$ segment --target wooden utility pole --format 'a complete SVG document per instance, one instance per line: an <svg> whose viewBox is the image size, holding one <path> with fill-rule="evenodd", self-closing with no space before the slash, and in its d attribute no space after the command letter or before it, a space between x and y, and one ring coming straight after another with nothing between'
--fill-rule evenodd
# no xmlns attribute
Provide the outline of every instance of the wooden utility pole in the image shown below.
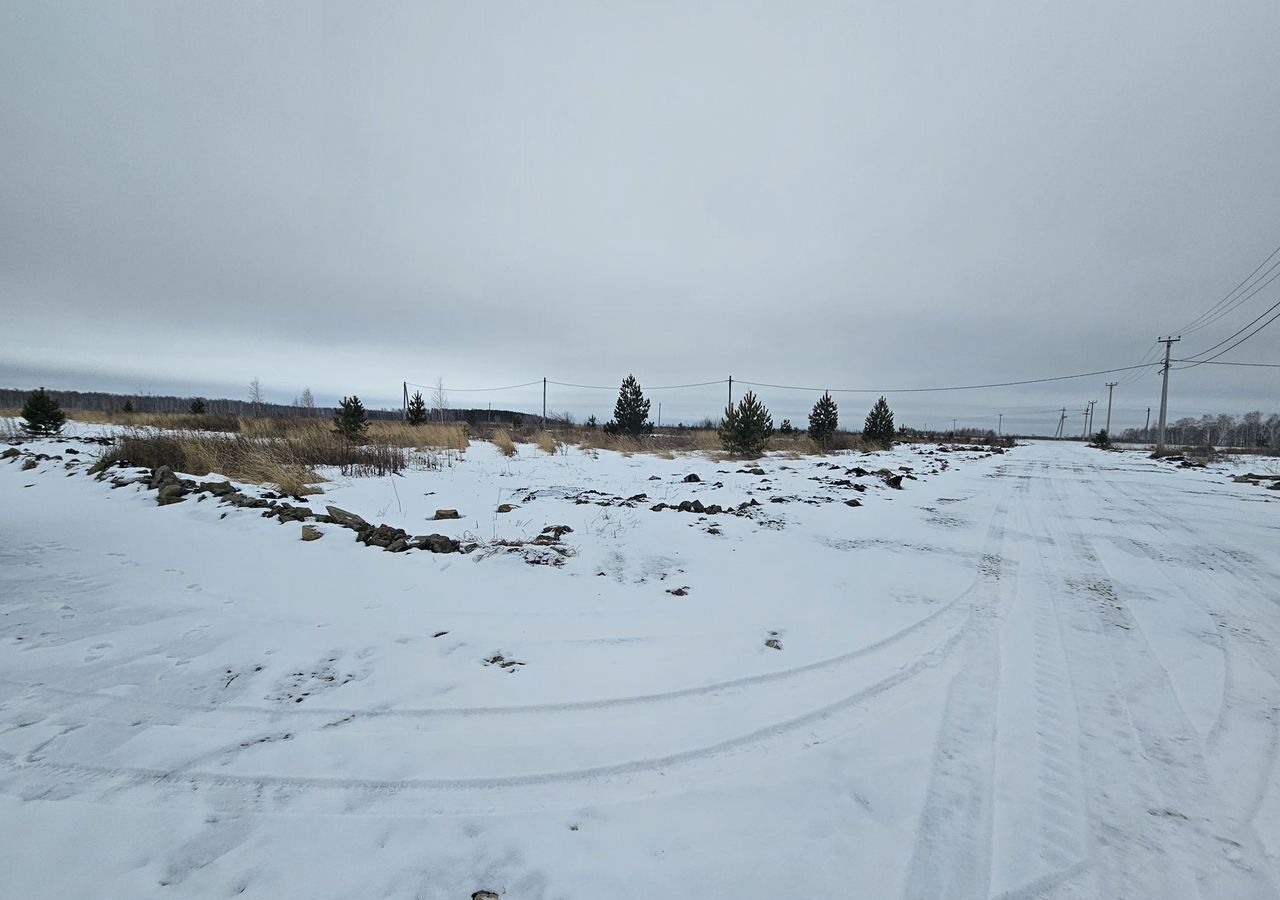
<svg viewBox="0 0 1280 900"><path fill-rule="evenodd" d="M407 420L407 405L408 401L407 382L402 382L403 399L402 404L402 418Z"/></svg>
<svg viewBox="0 0 1280 900"><path fill-rule="evenodd" d="M546 400L547 394L547 378L544 377L543 382L542 427L545 431L547 419L547 404Z"/></svg>
<svg viewBox="0 0 1280 900"><path fill-rule="evenodd" d="M1002 422L1003 414L998 414L998 436L1002 436Z"/></svg>
<svg viewBox="0 0 1280 900"><path fill-rule="evenodd" d="M728 405L731 409L733 405L732 395L733 396L732 390L733 388L733 376L729 374L728 379Z"/></svg>
<svg viewBox="0 0 1280 900"><path fill-rule="evenodd" d="M1119 382L1110 382L1105 385L1108 387L1108 402L1106 422L1106 432L1109 438L1111 437L1111 421L1112 403L1113 389Z"/></svg>
<svg viewBox="0 0 1280 900"><path fill-rule="evenodd" d="M1159 415L1156 454L1164 453L1165 445L1168 384L1172 343L1180 340L1180 336L1158 339L1158 342L1165 343L1166 349L1162 370L1163 375L1161 401Z"/></svg>

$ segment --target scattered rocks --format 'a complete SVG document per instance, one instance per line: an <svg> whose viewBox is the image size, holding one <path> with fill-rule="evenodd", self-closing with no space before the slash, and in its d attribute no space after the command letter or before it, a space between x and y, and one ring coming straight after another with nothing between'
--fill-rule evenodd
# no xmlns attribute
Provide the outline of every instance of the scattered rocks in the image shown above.
<svg viewBox="0 0 1280 900"><path fill-rule="evenodd" d="M487 658L483 662L485 666L497 666L512 672L516 671L516 667L522 667L527 664L521 661L505 658L501 652L495 652L491 657Z"/></svg>
<svg viewBox="0 0 1280 900"><path fill-rule="evenodd" d="M281 502L274 505L269 513L264 514L278 518L282 523L289 522L301 522L313 517L313 512L309 507L292 505L288 503Z"/></svg>
<svg viewBox="0 0 1280 900"><path fill-rule="evenodd" d="M460 519L461 516L457 509L437 509L433 517L433 520L449 520Z"/></svg>
<svg viewBox="0 0 1280 900"><path fill-rule="evenodd" d="M682 587L671 589L667 589L666 592L674 596L681 597L687 596L690 590L689 586L682 586Z"/></svg>
<svg viewBox="0 0 1280 900"><path fill-rule="evenodd" d="M303 524L301 534L301 540L308 542L320 539L324 536L324 532L316 526L309 524Z"/></svg>

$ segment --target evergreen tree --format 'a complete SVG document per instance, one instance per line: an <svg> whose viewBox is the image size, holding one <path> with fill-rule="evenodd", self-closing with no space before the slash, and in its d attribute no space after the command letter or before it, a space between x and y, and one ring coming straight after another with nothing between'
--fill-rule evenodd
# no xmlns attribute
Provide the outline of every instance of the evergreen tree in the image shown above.
<svg viewBox="0 0 1280 900"><path fill-rule="evenodd" d="M1110 449L1112 442L1106 429L1102 429L1097 432L1091 442L1091 446L1101 449Z"/></svg>
<svg viewBox="0 0 1280 900"><path fill-rule="evenodd" d="M784 419L779 427L779 431L781 434L790 435L795 431L790 419Z"/></svg>
<svg viewBox="0 0 1280 900"><path fill-rule="evenodd" d="M190 413L194 415L203 415L206 411L206 401L202 398L195 398L190 405Z"/></svg>
<svg viewBox="0 0 1280 900"><path fill-rule="evenodd" d="M604 426L608 434L637 438L653 431L653 423L648 420L650 408L650 401L644 397L639 384L632 374L622 382L618 399L615 405L614 418Z"/></svg>
<svg viewBox="0 0 1280 900"><path fill-rule="evenodd" d="M368 424L365 410L358 396L343 397L339 408L334 416L335 432L341 435L350 441L357 442L363 438Z"/></svg>
<svg viewBox="0 0 1280 900"><path fill-rule="evenodd" d="M121 410L126 413L130 413L130 414L134 412L134 406L131 400L126 400L122 406Z"/></svg>
<svg viewBox="0 0 1280 900"><path fill-rule="evenodd" d="M808 432L811 438L819 444L823 449L827 448L838 425L838 407L829 392L825 392L815 404L809 416L809 427Z"/></svg>
<svg viewBox="0 0 1280 900"><path fill-rule="evenodd" d="M758 457L764 452L768 439L773 434L773 422L769 411L749 389L735 408L731 406L726 409L725 416L719 432L721 443L728 452L747 457Z"/></svg>
<svg viewBox="0 0 1280 900"><path fill-rule="evenodd" d="M598 423L595 415L593 414L588 417L586 422L586 426L590 429L595 429L598 425Z"/></svg>
<svg viewBox="0 0 1280 900"><path fill-rule="evenodd" d="M428 419L428 413L425 401L420 391L417 391L410 400L407 409L406 421L413 426L419 426L425 424Z"/></svg>
<svg viewBox="0 0 1280 900"><path fill-rule="evenodd" d="M890 409L884 396L881 396L866 417L862 436L864 441L877 445L884 449L888 449L892 446L895 429L893 413Z"/></svg>
<svg viewBox="0 0 1280 900"><path fill-rule="evenodd" d="M52 436L58 434L64 426L66 417L57 400L42 387L29 394L22 409L23 427L32 436Z"/></svg>

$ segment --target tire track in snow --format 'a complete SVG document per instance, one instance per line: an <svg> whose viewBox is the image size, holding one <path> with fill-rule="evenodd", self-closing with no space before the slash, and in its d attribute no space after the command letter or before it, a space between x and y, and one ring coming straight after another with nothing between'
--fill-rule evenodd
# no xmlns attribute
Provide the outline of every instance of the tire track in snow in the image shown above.
<svg viewBox="0 0 1280 900"><path fill-rule="evenodd" d="M929 784L920 816L903 894L906 900L947 897L986 897L990 879L992 778L996 729L994 696L999 686L998 620L1004 561L1001 553L1005 540L1005 522L1009 505L1010 484L1006 481L984 542L979 588L975 599L972 623L964 637L961 667L951 681L933 753Z"/></svg>
<svg viewBox="0 0 1280 900"><path fill-rule="evenodd" d="M1117 888L1146 896L1178 896L1203 892L1208 896L1273 898L1278 895L1265 870L1242 861L1231 823L1219 821L1219 805L1197 735L1181 706L1167 672L1076 521L1064 515L1047 517L1061 528L1067 540L1057 542L1063 572L1097 571L1091 580L1061 576L1066 590L1059 608L1069 626L1064 632L1075 645L1069 655L1075 666L1074 680L1078 701L1095 708L1081 720L1108 723L1109 732L1086 744L1086 756L1093 755L1090 776L1105 783L1114 769L1128 770L1126 783L1092 795L1102 876L1109 880L1100 893L1108 895ZM1057 511L1069 508L1056 486L1050 481ZM1132 795L1123 810L1114 804L1116 796Z"/></svg>

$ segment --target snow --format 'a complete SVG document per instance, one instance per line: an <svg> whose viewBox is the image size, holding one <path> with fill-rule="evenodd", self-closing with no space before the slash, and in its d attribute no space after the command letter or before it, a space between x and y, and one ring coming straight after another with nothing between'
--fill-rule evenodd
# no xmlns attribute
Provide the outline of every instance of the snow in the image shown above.
<svg viewBox="0 0 1280 900"><path fill-rule="evenodd" d="M322 541L300 542L299 528L209 500L157 507L154 492L86 477L92 447L72 437L23 445L64 459L0 463L0 858L6 896L464 898L483 888L511 898L680 897L1276 897L1280 849L1280 652L1280 492L1229 480L1232 471L1269 471L1248 458L1201 470L1069 444L1035 443L998 455L904 447L880 454L761 461L764 477L733 461L521 448L510 460L484 442L399 478L333 478L311 508L330 504L416 534L440 532L480 546L470 554L382 553L327 523ZM649 507L695 499L728 507L757 499L747 515L704 515ZM545 548L497 545L531 540L549 525L567 525L565 557ZM851 468L913 470L899 491ZM439 508L458 508L462 519L431 521ZM485 665L497 653L524 666Z"/></svg>

